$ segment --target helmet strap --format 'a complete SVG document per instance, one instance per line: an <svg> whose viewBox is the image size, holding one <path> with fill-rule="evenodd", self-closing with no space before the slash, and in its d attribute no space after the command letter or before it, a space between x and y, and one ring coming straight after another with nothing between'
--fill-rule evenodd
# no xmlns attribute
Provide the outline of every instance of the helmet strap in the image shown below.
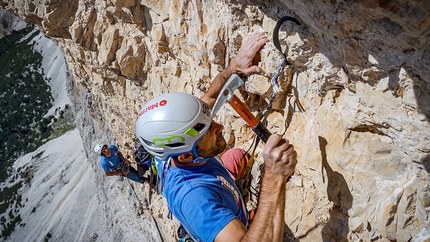
<svg viewBox="0 0 430 242"><path fill-rule="evenodd" d="M206 158L200 157L198 153L197 152L196 147L195 147L191 150L193 154L195 159L189 162L195 163L199 163L204 162L210 159L211 158Z"/></svg>

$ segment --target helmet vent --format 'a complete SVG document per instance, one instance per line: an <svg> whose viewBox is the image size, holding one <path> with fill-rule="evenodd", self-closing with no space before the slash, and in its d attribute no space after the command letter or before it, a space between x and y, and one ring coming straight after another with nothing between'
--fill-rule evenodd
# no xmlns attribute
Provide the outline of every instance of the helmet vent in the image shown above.
<svg viewBox="0 0 430 242"><path fill-rule="evenodd" d="M203 130L206 125L202 123L198 123L195 125L194 126L193 128L197 131L199 132L202 130Z"/></svg>
<svg viewBox="0 0 430 242"><path fill-rule="evenodd" d="M149 141L141 137L140 137L143 142L147 145L152 147L157 148L158 146L152 142Z"/></svg>
<svg viewBox="0 0 430 242"><path fill-rule="evenodd" d="M180 143L166 144L165 145L165 146L173 148L176 147L184 146L185 144L186 143L178 142Z"/></svg>

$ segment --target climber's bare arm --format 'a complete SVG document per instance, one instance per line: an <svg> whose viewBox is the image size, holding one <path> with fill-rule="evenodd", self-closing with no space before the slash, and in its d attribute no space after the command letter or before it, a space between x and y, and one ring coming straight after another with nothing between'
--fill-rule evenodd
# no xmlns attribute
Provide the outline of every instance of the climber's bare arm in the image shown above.
<svg viewBox="0 0 430 242"><path fill-rule="evenodd" d="M269 41L265 32L258 32L253 35L246 41L243 44L239 50L237 55L223 71L216 76L208 90L201 99L203 101L207 103L212 109L220 91L232 74L236 74L243 75L247 76L253 74L260 73L261 71L258 65L253 64L253 60L256 55L261 48Z"/></svg>
<svg viewBox="0 0 430 242"><path fill-rule="evenodd" d="M246 230L245 226L236 218L229 223L220 231L215 239L215 242L246 241L283 241L284 219L286 188L286 181L289 176L294 173L297 155L293 147L287 139L283 139L280 135L275 134L270 136L266 144L263 152L263 156L265 163L265 172L263 176L262 185L259 197L259 204L257 212L249 230Z"/></svg>

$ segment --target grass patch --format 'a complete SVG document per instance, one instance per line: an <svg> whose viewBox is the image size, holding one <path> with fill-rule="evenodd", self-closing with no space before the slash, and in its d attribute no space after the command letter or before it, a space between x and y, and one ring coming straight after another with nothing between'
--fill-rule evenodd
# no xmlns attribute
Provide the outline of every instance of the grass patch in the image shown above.
<svg viewBox="0 0 430 242"><path fill-rule="evenodd" d="M2 238L6 238L10 236L14 230L16 225L20 224L22 221L21 217L19 214L18 216L10 218L10 220L4 224L4 228L2 232Z"/></svg>
<svg viewBox="0 0 430 242"><path fill-rule="evenodd" d="M23 185L20 183L16 183L16 184L10 187L6 187L0 191L0 194L2 194L3 201L0 204L0 214L2 214L6 213L11 204L16 204L14 205L22 207L21 200L21 195L19 195L16 191Z"/></svg>

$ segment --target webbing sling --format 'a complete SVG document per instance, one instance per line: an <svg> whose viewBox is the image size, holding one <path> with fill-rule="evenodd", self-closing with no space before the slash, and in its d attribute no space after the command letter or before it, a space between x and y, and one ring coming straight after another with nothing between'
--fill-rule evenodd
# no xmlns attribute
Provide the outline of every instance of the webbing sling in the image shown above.
<svg viewBox="0 0 430 242"><path fill-rule="evenodd" d="M258 145L260 139L256 136L255 136L254 140L250 147L244 154L241 159L241 166L236 178L236 184L240 190L243 198L244 197L250 192L248 188L252 179L251 172L254 163L255 153L256 148ZM249 150L253 147L252 153L251 154L246 165L245 167L245 156L249 154ZM244 170L245 171L243 175L241 176Z"/></svg>
<svg viewBox="0 0 430 242"><path fill-rule="evenodd" d="M279 39L279 30L282 24L287 21L291 21L298 25L302 24L296 19L289 16L285 16L278 20L274 28L273 35L273 42L275 46L282 55L283 59L281 63L276 72L273 73L271 81L272 85L272 91L270 95L270 100L267 107L263 110L262 115L261 122L266 118L265 114L271 109L273 101L279 91L278 85L279 81L283 74L285 66L290 65L287 59L286 55L282 50ZM245 165L245 157L249 152L252 146L246 151L241 160L241 168L236 179L236 183L241 190L243 198L250 192L248 189L250 181L252 167L254 163L255 153L256 148L261 140L257 136L252 143L254 144L253 149L247 164ZM240 176L244 168L245 172L243 176Z"/></svg>

